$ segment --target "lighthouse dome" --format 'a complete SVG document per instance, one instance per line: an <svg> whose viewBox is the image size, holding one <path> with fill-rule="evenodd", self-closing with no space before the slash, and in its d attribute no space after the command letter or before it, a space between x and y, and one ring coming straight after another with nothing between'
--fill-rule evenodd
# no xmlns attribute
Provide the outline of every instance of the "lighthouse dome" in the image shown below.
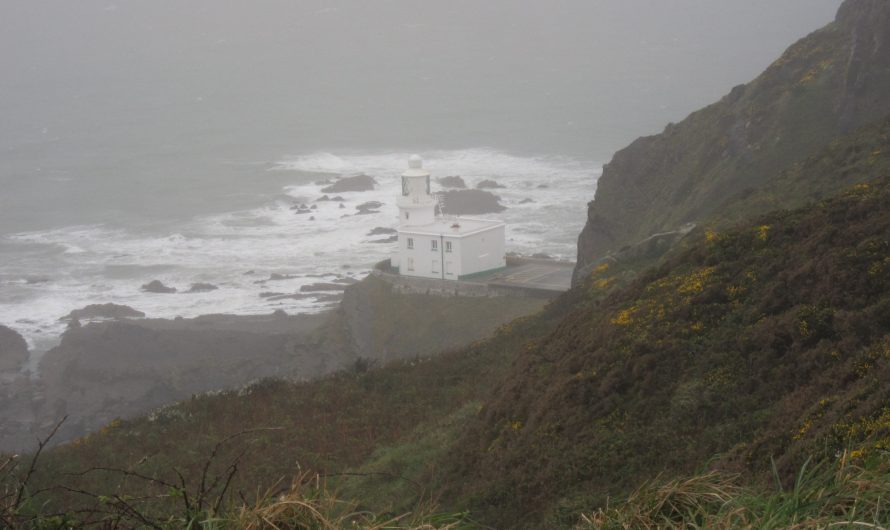
<svg viewBox="0 0 890 530"><path fill-rule="evenodd" d="M408 161L408 165L410 169L422 169L423 165L423 160L419 155L415 154L410 156Z"/></svg>

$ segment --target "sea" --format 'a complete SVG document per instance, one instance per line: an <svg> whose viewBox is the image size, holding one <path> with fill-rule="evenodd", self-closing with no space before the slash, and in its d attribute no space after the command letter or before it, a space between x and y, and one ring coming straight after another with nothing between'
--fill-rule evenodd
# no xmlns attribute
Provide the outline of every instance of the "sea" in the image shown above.
<svg viewBox="0 0 890 530"><path fill-rule="evenodd" d="M239 208L212 208L195 216L172 215L170 222L120 215L109 221L0 233L0 321L22 334L34 349L43 350L53 346L68 324L63 318L72 310L91 304L110 303L128 305L153 318L193 317L208 313L261 314L284 309L288 314L321 312L336 303L312 298L270 301L267 293L293 294L305 285L365 276L374 264L391 256L397 243L385 242L388 235L369 235L374 228L396 228L398 221L395 199L400 189L400 176L412 152L352 152L322 151L302 154L284 154L277 160L242 163L244 189L237 191ZM487 178L504 187L492 190L507 209L487 216L507 223L507 251L527 255L542 253L558 259L574 260L576 243L601 165L597 162L562 156L522 156L485 148L420 152L437 188L435 177L460 175L470 187ZM337 193L344 201L318 201L326 182L361 173L373 176L379 185L372 191ZM177 289L177 293L145 293L140 286L156 279ZM370 200L382 203L377 213L359 214L355 207ZM193 283L211 283L219 288L208 292L187 292ZM259 185L253 193L251 183L263 179L272 180L276 186ZM299 204L313 208L310 213L298 213ZM229 164L230 171L238 172L239 164Z"/></svg>

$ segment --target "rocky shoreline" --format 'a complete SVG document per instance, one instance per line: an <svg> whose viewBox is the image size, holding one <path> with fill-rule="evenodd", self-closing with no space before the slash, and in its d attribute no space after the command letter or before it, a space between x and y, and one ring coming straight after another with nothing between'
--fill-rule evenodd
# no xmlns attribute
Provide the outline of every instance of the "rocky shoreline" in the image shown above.
<svg viewBox="0 0 890 530"><path fill-rule="evenodd" d="M157 319L117 317L82 325L74 318L57 346L46 352L39 362L37 375L26 372L28 353L22 338L13 330L0 325L0 379L3 383L0 393L0 451L19 451L31 448L35 439L62 417L68 417L58 436L60 442L95 430L116 418L126 418L196 394L223 388L237 388L253 380L281 375L283 369L293 377L311 378L325 372L328 362L336 365L337 356L309 359L304 354L311 335L327 321L331 313L289 315L278 312L267 315L206 315L195 318ZM71 313L83 314L86 308Z"/></svg>
<svg viewBox="0 0 890 530"><path fill-rule="evenodd" d="M70 322L58 345L41 356L36 375L27 371L29 355L25 341L16 331L0 326L0 452L27 451L62 418L68 416L54 441L62 443L95 431L117 418L134 417L201 393L240 388L261 378L313 379L353 365L358 361L375 363L430 355L489 336L497 327L517 317L537 311L546 301L506 297L475 299L396 293L389 284L371 276L356 283L319 284L313 291L343 298L337 309L315 314L288 315L282 311L261 315L212 314L191 318L160 319L140 317L141 312L125 306L104 303L75 310L64 318Z"/></svg>

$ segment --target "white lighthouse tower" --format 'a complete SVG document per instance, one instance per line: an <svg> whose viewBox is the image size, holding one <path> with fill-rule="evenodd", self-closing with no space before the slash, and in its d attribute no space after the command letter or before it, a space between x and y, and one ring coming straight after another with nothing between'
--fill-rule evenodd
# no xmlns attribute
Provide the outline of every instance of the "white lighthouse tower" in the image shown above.
<svg viewBox="0 0 890 530"><path fill-rule="evenodd" d="M408 161L409 168L402 174L402 193L397 200L399 211L400 227L427 225L433 223L435 219L435 209L437 201L430 193L430 173L423 169L422 157L413 154Z"/></svg>
<svg viewBox="0 0 890 530"><path fill-rule="evenodd" d="M455 280L505 267L505 226L503 222L495 220L436 215L437 200L430 192L430 175L423 167L422 159L417 155L409 157L408 168L402 175L402 194L396 199L399 211L398 252L391 260L391 264L399 269L400 275Z"/></svg>

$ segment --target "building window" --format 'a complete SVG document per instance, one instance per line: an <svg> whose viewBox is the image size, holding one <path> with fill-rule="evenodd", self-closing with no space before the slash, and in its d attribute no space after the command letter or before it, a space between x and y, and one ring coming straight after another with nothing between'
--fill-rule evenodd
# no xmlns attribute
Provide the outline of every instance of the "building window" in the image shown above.
<svg viewBox="0 0 890 530"><path fill-rule="evenodd" d="M413 238L409 238L411 237L407 238L407 248L409 249L413 249L414 247L414 242Z"/></svg>
<svg viewBox="0 0 890 530"><path fill-rule="evenodd" d="M434 240L436 239L432 240L431 241L431 250L434 251L438 251L438 240Z"/></svg>
<svg viewBox="0 0 890 530"><path fill-rule="evenodd" d="M406 220L409 219L409 212L406 211L405 214L405 218Z"/></svg>
<svg viewBox="0 0 890 530"><path fill-rule="evenodd" d="M432 260L432 264L431 271L432 274L439 274L439 260Z"/></svg>
<svg viewBox="0 0 890 530"><path fill-rule="evenodd" d="M414 271L414 259L410 257L408 258L407 259L407 270L410 271Z"/></svg>
<svg viewBox="0 0 890 530"><path fill-rule="evenodd" d="M452 251L452 242L450 241L446 241L445 244L445 252L447 253L451 253Z"/></svg>

